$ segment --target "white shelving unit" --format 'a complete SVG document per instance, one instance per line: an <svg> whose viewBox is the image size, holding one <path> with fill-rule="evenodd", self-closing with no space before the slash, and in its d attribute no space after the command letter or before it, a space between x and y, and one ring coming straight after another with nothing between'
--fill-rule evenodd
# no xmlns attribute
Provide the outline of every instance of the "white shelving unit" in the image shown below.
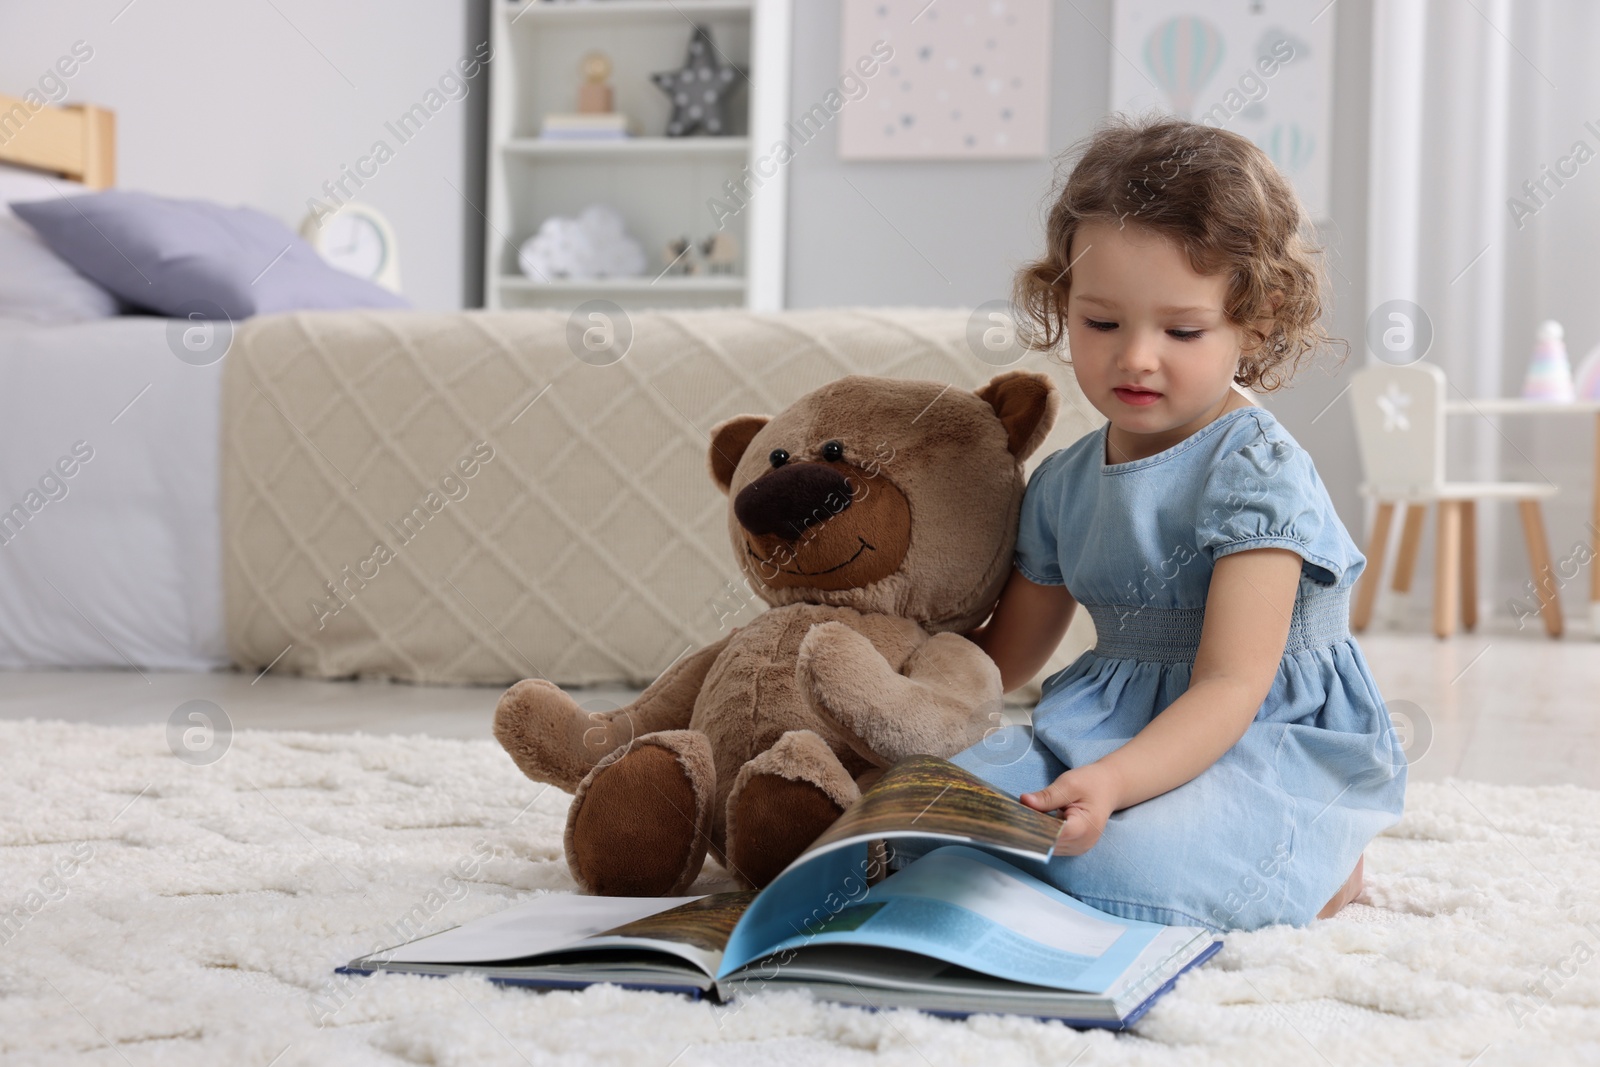
<svg viewBox="0 0 1600 1067"><path fill-rule="evenodd" d="M521 0L492 0L491 40L485 302L489 308L569 308L598 296L630 309L730 305L772 310L782 306L787 173L780 167L756 187L747 177L776 144L785 140L791 0ZM617 209L649 258L650 270L643 278L543 281L522 275L517 266L517 247L550 215L574 216L594 202ZM730 136L662 137L671 104L649 75L681 66L695 25L707 26L723 59L749 74L732 97ZM595 49L611 58L614 107L636 123L642 135L619 141L546 141L537 137L545 113L575 111L581 57ZM718 218L707 203L714 198L731 205L725 183L749 187L745 206L721 226L740 244L737 274L662 275L667 242L683 236L698 243L718 230Z"/></svg>

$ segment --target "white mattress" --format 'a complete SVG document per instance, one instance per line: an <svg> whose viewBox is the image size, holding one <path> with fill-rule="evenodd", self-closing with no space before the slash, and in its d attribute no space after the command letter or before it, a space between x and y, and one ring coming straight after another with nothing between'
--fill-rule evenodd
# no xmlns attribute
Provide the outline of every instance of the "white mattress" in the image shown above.
<svg viewBox="0 0 1600 1067"><path fill-rule="evenodd" d="M226 665L220 549L218 424L222 362L204 368L183 363L167 347L167 319L121 317L76 325L37 327L0 319L0 668L85 667L203 670ZM93 454L70 478L59 478L56 466L81 440ZM40 480L54 473L67 491L48 486L60 499L48 500ZM30 491L37 492L24 522L13 514L15 505L28 509Z"/></svg>

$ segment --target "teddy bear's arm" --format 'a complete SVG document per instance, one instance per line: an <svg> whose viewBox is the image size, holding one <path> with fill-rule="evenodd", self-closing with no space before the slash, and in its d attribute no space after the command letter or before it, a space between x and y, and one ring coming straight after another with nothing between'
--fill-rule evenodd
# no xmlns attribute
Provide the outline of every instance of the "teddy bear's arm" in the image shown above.
<svg viewBox="0 0 1600 1067"><path fill-rule="evenodd" d="M860 756L882 767L913 754L949 756L974 743L998 720L1003 694L998 666L975 644L954 632L934 634L914 649L898 672L868 637L842 622L830 621L814 625L800 644L798 671L800 683L817 712L838 727Z"/></svg>
<svg viewBox="0 0 1600 1067"><path fill-rule="evenodd" d="M545 679L526 679L508 689L498 703L494 723L495 736L527 777L572 791L599 760L645 734L687 728L703 681L734 633L676 660L628 705L610 710L587 710L563 690Z"/></svg>

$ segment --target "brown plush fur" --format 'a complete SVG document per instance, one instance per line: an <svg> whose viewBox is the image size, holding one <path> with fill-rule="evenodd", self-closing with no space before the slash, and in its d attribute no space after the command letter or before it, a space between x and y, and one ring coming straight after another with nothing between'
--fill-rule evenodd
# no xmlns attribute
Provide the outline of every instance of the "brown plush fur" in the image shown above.
<svg viewBox="0 0 1600 1067"><path fill-rule="evenodd" d="M495 713L495 736L528 777L575 792L565 834L568 865L585 891L629 895L676 895L692 884L708 851L744 886L765 886L892 762L911 754L950 755L980 738L1000 708L999 670L980 649L962 636L986 618L1008 576L1024 483L1023 462L1043 442L1057 414L1060 394L1044 374L1009 370L972 393L929 381L850 375L815 390L776 416L738 415L713 427L708 463L713 480L729 497L729 538L750 586L771 606L709 646L676 661L626 709L586 713L557 686L538 678L507 689ZM769 458L779 448L789 457L776 467Z"/></svg>

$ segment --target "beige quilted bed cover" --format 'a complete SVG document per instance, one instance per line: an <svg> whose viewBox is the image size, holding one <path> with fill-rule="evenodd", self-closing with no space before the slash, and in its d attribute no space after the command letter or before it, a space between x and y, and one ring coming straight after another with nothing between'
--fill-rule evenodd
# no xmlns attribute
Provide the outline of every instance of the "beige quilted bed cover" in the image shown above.
<svg viewBox="0 0 1600 1067"><path fill-rule="evenodd" d="M224 375L222 491L227 638L239 667L327 678L359 676L438 684L506 685L536 675L567 686L607 683L645 686L686 649L710 643L763 608L742 583L727 539L724 498L706 472L707 430L734 413L774 413L807 391L846 373L928 378L973 388L1000 370L976 358L966 343L966 311L853 309L757 313L735 310L635 313L633 344L623 359L605 367L582 362L567 347L567 315L557 312L323 312L264 317L243 324ZM1099 424L1065 367L1032 354L1019 365L1050 372L1065 392L1062 419L1027 468ZM1080 611L1066 640L1032 687L1093 643L1087 615Z"/></svg>

